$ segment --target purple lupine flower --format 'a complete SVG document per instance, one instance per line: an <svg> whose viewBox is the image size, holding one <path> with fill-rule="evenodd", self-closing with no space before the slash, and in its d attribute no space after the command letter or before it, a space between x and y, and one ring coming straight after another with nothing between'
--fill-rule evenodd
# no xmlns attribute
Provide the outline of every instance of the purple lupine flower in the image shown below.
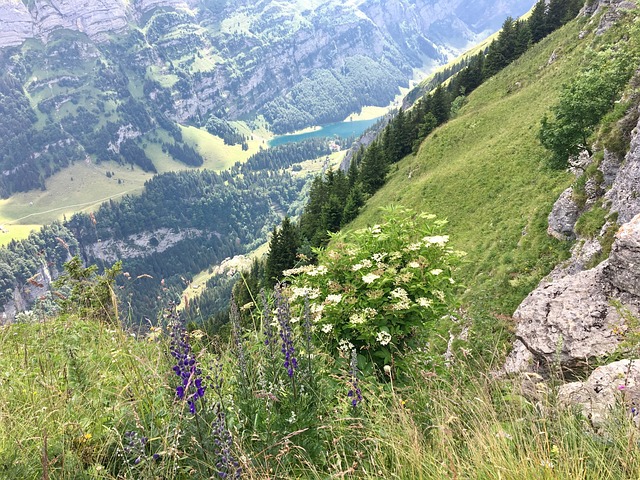
<svg viewBox="0 0 640 480"><path fill-rule="evenodd" d="M124 435L126 442L123 449L124 453L134 465L138 465L142 460L146 458L146 447L148 442L148 438L141 435L136 431L127 431Z"/></svg>
<svg viewBox="0 0 640 480"><path fill-rule="evenodd" d="M234 341L241 377L245 380L248 378L247 373L247 364L246 357L242 340L242 329L240 321L240 313L236 303L235 298L232 297L230 311L230 320L232 328L232 336Z"/></svg>
<svg viewBox="0 0 640 480"><path fill-rule="evenodd" d="M363 400L361 391L359 387L358 376L357 357L357 353L355 348L351 351L350 370L350 388L348 392L348 396L351 401L351 405L355 408Z"/></svg>
<svg viewBox="0 0 640 480"><path fill-rule="evenodd" d="M217 457L217 461L215 466L217 475L223 479L231 478L234 479L239 479L242 473L242 469L237 461L233 456L231 452L233 442L232 437L226 425L225 415L223 411L219 408L216 418L211 426L211 430L215 446L215 453Z"/></svg>
<svg viewBox="0 0 640 480"><path fill-rule="evenodd" d="M176 388L176 397L181 400L186 400L192 414L196 414L196 401L204 396L206 387L201 376L202 372L198 367L196 359L192 352L184 322L181 317L176 311L175 304L171 304L167 313L167 317L169 321L171 342L170 343L170 351L176 362L173 368L174 373L180 378L180 383Z"/></svg>
<svg viewBox="0 0 640 480"><path fill-rule="evenodd" d="M276 313L280 328L280 337L282 342L281 351L284 357L284 366L289 377L293 379L295 371L298 367L293 340L293 333L290 318L290 312L289 305L285 297L283 296L281 287L277 285L274 290L276 302Z"/></svg>

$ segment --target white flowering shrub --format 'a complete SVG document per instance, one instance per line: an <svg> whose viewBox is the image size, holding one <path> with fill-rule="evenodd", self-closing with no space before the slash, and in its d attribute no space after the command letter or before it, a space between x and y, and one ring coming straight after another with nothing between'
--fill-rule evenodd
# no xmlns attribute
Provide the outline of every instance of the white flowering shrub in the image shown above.
<svg viewBox="0 0 640 480"><path fill-rule="evenodd" d="M435 215L421 214L397 207L385 210L383 223L352 233L347 241L339 236L335 238L330 249L319 252L319 265L302 267L285 272L291 283L291 302L302 313L305 297L309 299L315 334L333 353L349 352L354 348L380 366L390 364L393 352L401 353L416 336L451 311L456 283L451 272L463 254L448 248L448 236L442 234L446 221L436 219Z"/></svg>

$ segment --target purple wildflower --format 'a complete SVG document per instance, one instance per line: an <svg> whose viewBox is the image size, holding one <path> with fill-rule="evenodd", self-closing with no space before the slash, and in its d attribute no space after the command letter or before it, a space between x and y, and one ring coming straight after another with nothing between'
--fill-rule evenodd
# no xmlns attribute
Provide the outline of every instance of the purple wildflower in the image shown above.
<svg viewBox="0 0 640 480"><path fill-rule="evenodd" d="M358 377L357 356L356 349L354 348L351 353L350 368L350 388L348 392L348 396L351 401L351 405L355 408L363 400L361 391L359 387Z"/></svg>
<svg viewBox="0 0 640 480"><path fill-rule="evenodd" d="M230 478L235 479L239 479L242 473L242 469L237 461L233 456L231 452L232 444L232 437L226 426L225 413L220 409L217 414L216 418L213 423L211 430L215 445L215 453L217 457L216 468L216 472L219 478L225 479Z"/></svg>
<svg viewBox="0 0 640 480"><path fill-rule="evenodd" d="M176 310L175 305L171 305L167 314L171 330L170 335L171 339L170 346L171 355L176 359L176 364L173 368L174 373L181 379L180 383L176 388L176 397L181 400L186 400L192 414L196 414L196 401L204 396L206 388L201 377L201 371L198 367L196 359L192 352L184 322Z"/></svg>
<svg viewBox="0 0 640 480"><path fill-rule="evenodd" d="M232 335L234 342L239 365L239 370L244 382L248 378L247 373L247 364L246 357L242 340L242 329L240 321L240 313L236 303L235 298L232 297L230 311L230 320L232 328Z"/></svg>
<svg viewBox="0 0 640 480"><path fill-rule="evenodd" d="M276 286L274 291L276 300L276 312L280 328L280 337L282 342L281 351L284 357L284 366L289 377L293 379L295 371L298 367L293 340L293 333L290 318L290 312L289 305L286 299L282 294L282 290L280 286Z"/></svg>
<svg viewBox="0 0 640 480"><path fill-rule="evenodd" d="M138 465L143 459L146 459L146 447L148 442L148 438L140 435L140 433L136 431L127 431L124 435L126 442L123 449L124 453L134 465Z"/></svg>

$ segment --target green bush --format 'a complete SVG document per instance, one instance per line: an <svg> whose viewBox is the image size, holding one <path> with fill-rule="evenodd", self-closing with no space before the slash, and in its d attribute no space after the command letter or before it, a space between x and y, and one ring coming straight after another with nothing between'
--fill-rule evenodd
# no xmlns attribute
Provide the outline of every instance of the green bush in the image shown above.
<svg viewBox="0 0 640 480"><path fill-rule="evenodd" d="M333 356L339 351L349 351L354 347L379 367L399 362L396 353L402 354L425 327L432 326L452 311L453 295L456 285L452 275L461 253L447 248L448 236L443 234L444 220L436 220L435 215L421 214L402 208L388 208L384 214L384 220L381 224L354 232L348 244L338 238L331 249L319 252L319 265L315 267L303 267L285 272L291 275L292 302L300 309L304 307L304 299L308 297L317 333Z"/></svg>

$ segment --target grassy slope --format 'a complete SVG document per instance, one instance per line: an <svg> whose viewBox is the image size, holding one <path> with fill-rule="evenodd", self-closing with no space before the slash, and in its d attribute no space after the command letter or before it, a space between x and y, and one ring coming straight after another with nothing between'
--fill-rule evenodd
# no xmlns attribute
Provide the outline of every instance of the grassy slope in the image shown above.
<svg viewBox="0 0 640 480"><path fill-rule="evenodd" d="M0 478L41 478L42 464L34 460L40 458L45 440L48 446L50 469L49 474L54 478L102 478L98 471L91 468L82 472L80 464L92 465L119 442L118 432L135 427L134 413L153 416L158 408L165 408L163 394L167 377L163 344L137 342L119 328L111 329L94 321L71 318L60 318L42 323L9 325L0 328L0 383L3 392L0 396ZM75 475L61 474L63 468L65 472L76 471ZM150 403L155 400L161 400L156 406ZM12 466L8 473L4 468Z"/></svg>
<svg viewBox="0 0 640 480"><path fill-rule="evenodd" d="M546 234L546 218L559 193L573 181L569 174L545 168L546 151L540 146L537 137L541 118L556 101L561 85L570 80L572 73L578 68L584 47L591 37L578 41L580 26L572 23L535 46L519 60L472 93L458 117L436 131L422 145L417 155L405 158L392 173L386 186L371 199L353 227L375 223L379 207L396 203L447 218L454 247L468 252L467 262L462 271L462 279L469 288L466 299L475 305L483 305L501 313L510 314L520 301L535 285L566 253L567 245L550 239ZM559 58L549 66L548 61L554 51Z"/></svg>

